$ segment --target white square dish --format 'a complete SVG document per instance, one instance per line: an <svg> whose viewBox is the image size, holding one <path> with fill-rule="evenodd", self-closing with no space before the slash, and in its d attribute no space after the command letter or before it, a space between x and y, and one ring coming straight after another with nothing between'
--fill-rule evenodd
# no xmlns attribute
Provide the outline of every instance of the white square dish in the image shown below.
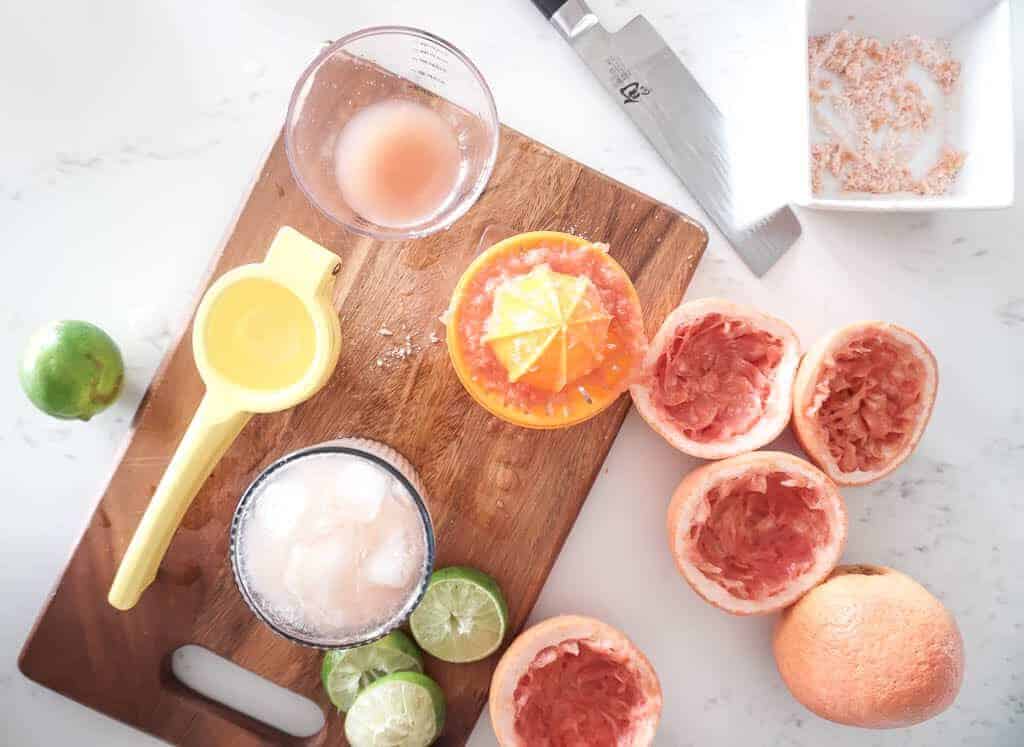
<svg viewBox="0 0 1024 747"><path fill-rule="evenodd" d="M803 55L802 159L802 173L795 203L809 208L861 211L930 211L937 210L1003 208L1014 204L1014 132L1010 0L828 0L807 0L801 44ZM809 91L807 52L807 37L845 29L889 41L911 34L950 41L954 57L963 64L955 105L947 114L946 131L952 145L968 154L962 170L947 195L921 196L906 193L878 195L861 193L813 195L811 181Z"/></svg>

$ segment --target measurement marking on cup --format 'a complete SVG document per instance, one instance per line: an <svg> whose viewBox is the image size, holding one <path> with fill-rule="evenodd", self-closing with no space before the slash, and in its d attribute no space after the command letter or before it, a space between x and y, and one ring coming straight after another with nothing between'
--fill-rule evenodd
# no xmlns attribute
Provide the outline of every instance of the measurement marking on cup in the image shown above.
<svg viewBox="0 0 1024 747"><path fill-rule="evenodd" d="M417 45L417 49L422 53L436 58L440 60L447 60L450 56L448 54L431 45L421 43Z"/></svg>
<svg viewBox="0 0 1024 747"><path fill-rule="evenodd" d="M446 86L448 81L435 75L425 70L419 69L412 71L416 74L428 79L432 80L437 83L441 86Z"/></svg>
<svg viewBox="0 0 1024 747"><path fill-rule="evenodd" d="M447 66L439 63L433 60L427 59L423 57L414 56L412 61L418 62L434 69L443 74L448 72Z"/></svg>

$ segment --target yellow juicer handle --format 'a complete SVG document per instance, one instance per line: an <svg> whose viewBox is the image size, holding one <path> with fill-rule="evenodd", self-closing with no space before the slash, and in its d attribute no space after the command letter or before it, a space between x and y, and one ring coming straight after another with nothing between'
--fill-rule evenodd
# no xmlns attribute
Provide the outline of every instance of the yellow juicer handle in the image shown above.
<svg viewBox="0 0 1024 747"><path fill-rule="evenodd" d="M193 499L213 469L251 417L251 413L237 412L223 406L214 393L207 391L163 476L124 555L108 595L108 602L117 609L128 610L135 606L144 591L152 582L172 539Z"/></svg>
<svg viewBox="0 0 1024 747"><path fill-rule="evenodd" d="M339 257L286 225L279 230L263 262L235 268L214 282L201 303L194 322L193 347L197 365L208 389L165 472L124 555L108 595L108 602L117 609L130 610L155 578L161 562L186 511L210 473L254 413L274 412L290 408L314 395L329 380L339 357L341 340L339 320L331 302L334 279L340 268ZM316 337L316 353L306 372L293 384L274 390L247 389L227 380L210 365L204 333L208 319L207 303L215 304L224 288L254 277L265 278L286 286L305 303Z"/></svg>

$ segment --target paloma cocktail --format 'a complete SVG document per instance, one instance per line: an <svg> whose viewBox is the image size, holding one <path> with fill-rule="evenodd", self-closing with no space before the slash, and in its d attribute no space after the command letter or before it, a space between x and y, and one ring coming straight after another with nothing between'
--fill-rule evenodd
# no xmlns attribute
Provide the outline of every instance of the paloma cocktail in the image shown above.
<svg viewBox="0 0 1024 747"><path fill-rule="evenodd" d="M415 473L405 460L389 448L372 442L353 439L321 444L283 457L261 474L242 497L233 523L231 557L239 589L254 612L275 631L297 642L320 647L343 647L365 643L385 634L403 622L420 598L433 564L433 533Z"/></svg>

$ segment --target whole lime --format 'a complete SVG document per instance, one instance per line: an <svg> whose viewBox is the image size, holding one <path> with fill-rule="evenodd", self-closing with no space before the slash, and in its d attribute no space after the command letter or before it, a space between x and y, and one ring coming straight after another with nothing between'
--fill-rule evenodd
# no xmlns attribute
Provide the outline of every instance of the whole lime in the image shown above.
<svg viewBox="0 0 1024 747"><path fill-rule="evenodd" d="M56 418L88 420L114 402L121 392L124 376L124 366L121 354L114 340L100 328L88 322L69 320L50 323L34 333L30 339L22 357L20 367L20 380L23 390L37 408Z"/></svg>

